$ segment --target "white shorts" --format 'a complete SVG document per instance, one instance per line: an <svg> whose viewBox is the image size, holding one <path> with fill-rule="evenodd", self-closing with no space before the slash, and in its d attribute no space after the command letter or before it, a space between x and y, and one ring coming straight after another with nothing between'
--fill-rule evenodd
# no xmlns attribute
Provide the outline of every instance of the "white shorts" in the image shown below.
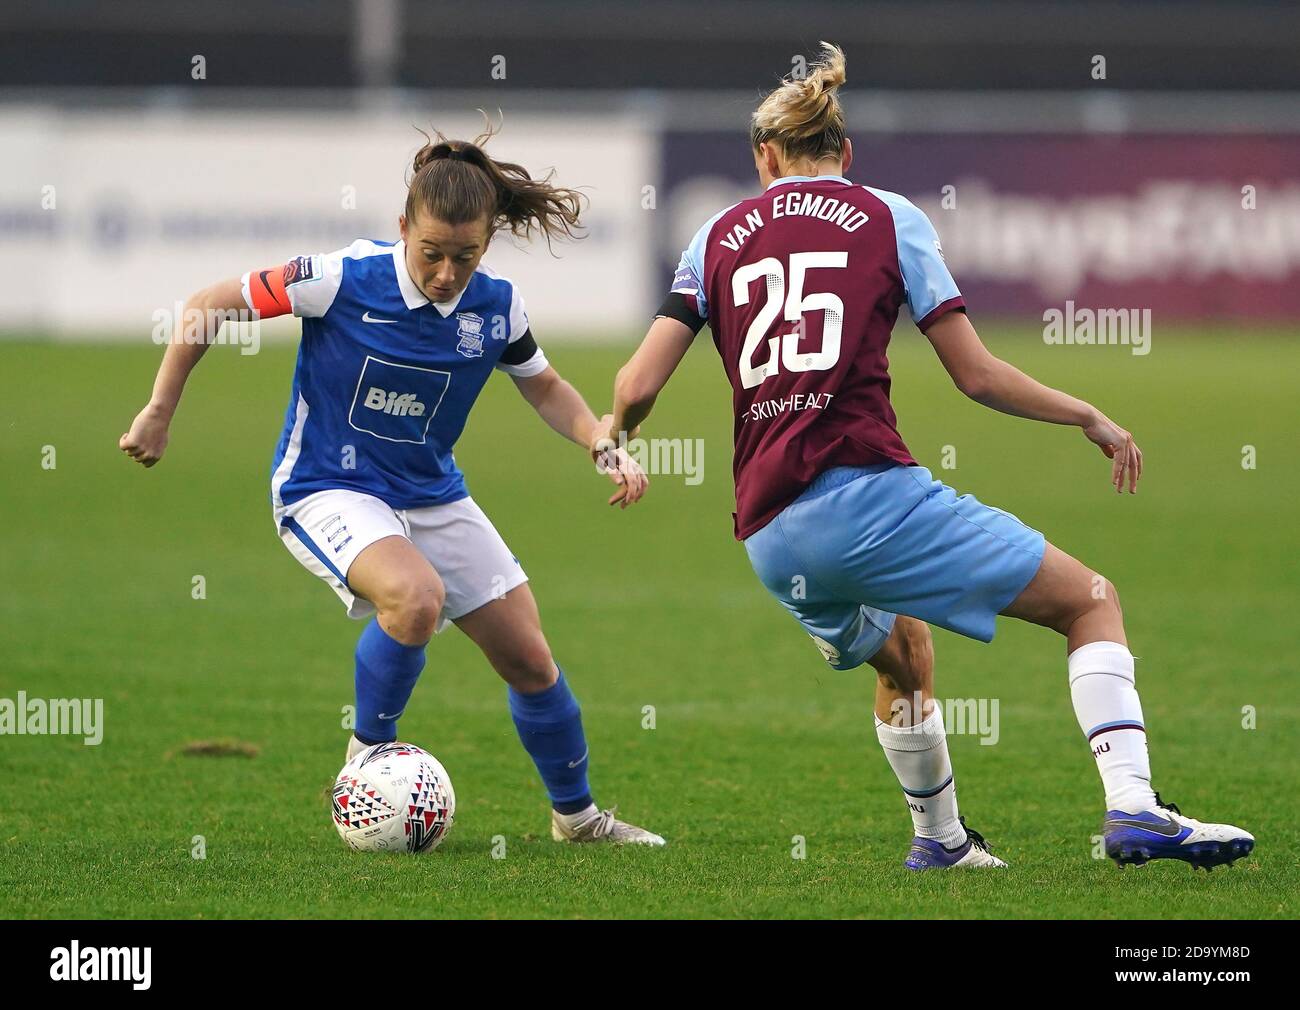
<svg viewBox="0 0 1300 1010"><path fill-rule="evenodd" d="M413 509L393 509L379 498L352 490L336 489L318 492L289 505L275 508L274 516L281 539L300 564L332 587L345 604L349 618L365 619L377 611L371 602L354 594L347 583L348 569L363 549L388 536L405 536L431 564L444 583L446 595L436 632L528 580L523 569L483 511L468 497L449 504Z"/></svg>

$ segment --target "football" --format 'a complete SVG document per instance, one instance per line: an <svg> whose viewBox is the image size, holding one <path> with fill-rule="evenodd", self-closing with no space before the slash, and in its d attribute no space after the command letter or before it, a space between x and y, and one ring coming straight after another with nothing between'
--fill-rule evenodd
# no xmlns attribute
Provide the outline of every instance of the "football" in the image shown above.
<svg viewBox="0 0 1300 1010"><path fill-rule="evenodd" d="M332 796L332 816L339 834L352 849L360 851L393 851L417 854L431 851L439 845L454 821L455 797L449 774L435 757L421 748L407 743L395 742L375 745L360 752L345 764L335 781Z"/></svg>

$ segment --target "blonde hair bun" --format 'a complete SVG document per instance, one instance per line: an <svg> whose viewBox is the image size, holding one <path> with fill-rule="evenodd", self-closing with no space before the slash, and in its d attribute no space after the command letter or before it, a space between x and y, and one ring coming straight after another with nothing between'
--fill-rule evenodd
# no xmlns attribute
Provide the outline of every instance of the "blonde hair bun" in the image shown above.
<svg viewBox="0 0 1300 1010"><path fill-rule="evenodd" d="M843 113L836 91L846 82L846 58L842 49L831 43L822 41L822 54L803 77L788 76L778 87L766 96L751 117L751 140L755 148L765 142L779 142L788 157L837 155L842 151L845 131Z"/></svg>

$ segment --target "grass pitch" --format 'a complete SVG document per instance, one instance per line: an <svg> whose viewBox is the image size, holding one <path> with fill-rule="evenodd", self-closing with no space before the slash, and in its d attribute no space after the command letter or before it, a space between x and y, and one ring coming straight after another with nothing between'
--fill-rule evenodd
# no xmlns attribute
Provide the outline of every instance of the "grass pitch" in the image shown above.
<svg viewBox="0 0 1300 1010"><path fill-rule="evenodd" d="M901 325L891 354L901 431L915 455L946 481L1017 515L1115 581L1126 609L1159 789L1192 816L1233 821L1258 835L1255 855L1208 876L1177 863L1121 871L1093 855L1103 802L1093 763L1070 710L1062 641L1049 632L1004 621L990 647L936 630L939 696L998 701L998 743L958 734L950 739L962 810L1011 864L1009 872L911 875L900 867L911 833L906 808L873 735L869 670L836 674L756 580L731 532L729 391L706 335L662 399L646 435L704 439L704 483L659 475L644 502L625 513L605 508L606 481L530 412L504 375L491 381L456 452L472 491L529 571L549 639L583 706L596 799L669 838L666 851L569 848L549 841L546 797L509 720L504 687L470 643L452 629L435 640L400 734L436 753L452 774L459 800L455 827L437 852L421 858L351 854L330 824L327 795L344 750L341 709L352 702L352 648L360 628L276 540L268 505L269 462L288 394L293 350L268 346L256 357L214 347L193 377L162 464L146 472L117 453L116 440L147 396L160 349L0 343L8 400L0 456L3 466L0 698L103 698L104 740L96 747L69 736L0 736L0 770L9 786L0 813L0 915L7 917L1246 917L1295 917L1298 873L1295 616L1300 609L1296 385L1300 354L1294 335L1255 330L1161 331L1145 358L1120 347L1047 347L1029 330L1005 330L992 348L1043 380L1091 399L1137 435L1148 465L1138 497L1115 497L1102 456L1076 432L999 416L961 398L918 333ZM628 348L548 347L553 362L600 408ZM196 574L206 581L206 599L191 598Z"/></svg>

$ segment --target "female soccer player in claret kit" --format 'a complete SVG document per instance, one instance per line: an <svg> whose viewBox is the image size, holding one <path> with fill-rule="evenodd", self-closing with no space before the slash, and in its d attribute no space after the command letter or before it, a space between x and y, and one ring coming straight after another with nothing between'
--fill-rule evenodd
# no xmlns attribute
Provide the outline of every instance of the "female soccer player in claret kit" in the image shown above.
<svg viewBox="0 0 1300 1010"><path fill-rule="evenodd" d="M751 120L751 146L763 193L720 211L701 227L681 257L668 297L638 351L618 374L609 441L638 428L699 330L708 322L734 395L736 530L761 581L812 637L832 668L848 670L867 662L877 670L877 733L912 813L915 834L904 865L913 870L1006 866L959 814L941 710L933 701L933 656L928 622L988 643L1000 613L1054 629L1066 637L1068 678L1074 709L1103 781L1107 811L1102 828L1106 852L1121 865L1171 857L1209 868L1250 853L1255 839L1237 827L1193 821L1153 793L1144 722L1115 588L1011 515L954 492L916 463L897 433L885 350L902 301L961 391L985 406L1016 416L1077 427L1112 460L1111 479L1116 491L1136 492L1143 457L1130 435L1088 403L1043 386L986 350L966 314L964 301L943 260L936 232L922 212L901 196L847 181L853 155L836 90L845 82L845 54L823 42L824 56L803 79L788 79L761 103Z"/></svg>
<svg viewBox="0 0 1300 1010"><path fill-rule="evenodd" d="M535 341L516 285L480 263L496 231L569 237L578 223L580 196L484 153L490 130L470 144L438 136L416 154L397 243L361 239L337 252L303 256L217 284L191 297L186 307L210 319L222 311L251 310L263 318L291 313L302 318L302 337L284 429L274 456L271 492L278 535L297 560L336 592L353 618L373 617L360 636L355 655L356 724L346 755L397 739L397 722L425 665L425 645L451 621L473 640L508 686L510 713L552 801L552 836L559 841L664 844L664 839L596 807L588 785L588 753L578 704L552 656L524 570L469 493L452 453L472 405L495 367L511 376L524 398L554 430L587 449L609 422L599 423L578 392L557 374ZM161 459L185 381L215 333L204 333L204 342L173 341L166 350L150 401L120 440L120 449L147 467ZM624 451L603 461L618 488L609 502L625 508L642 497L648 478Z"/></svg>

